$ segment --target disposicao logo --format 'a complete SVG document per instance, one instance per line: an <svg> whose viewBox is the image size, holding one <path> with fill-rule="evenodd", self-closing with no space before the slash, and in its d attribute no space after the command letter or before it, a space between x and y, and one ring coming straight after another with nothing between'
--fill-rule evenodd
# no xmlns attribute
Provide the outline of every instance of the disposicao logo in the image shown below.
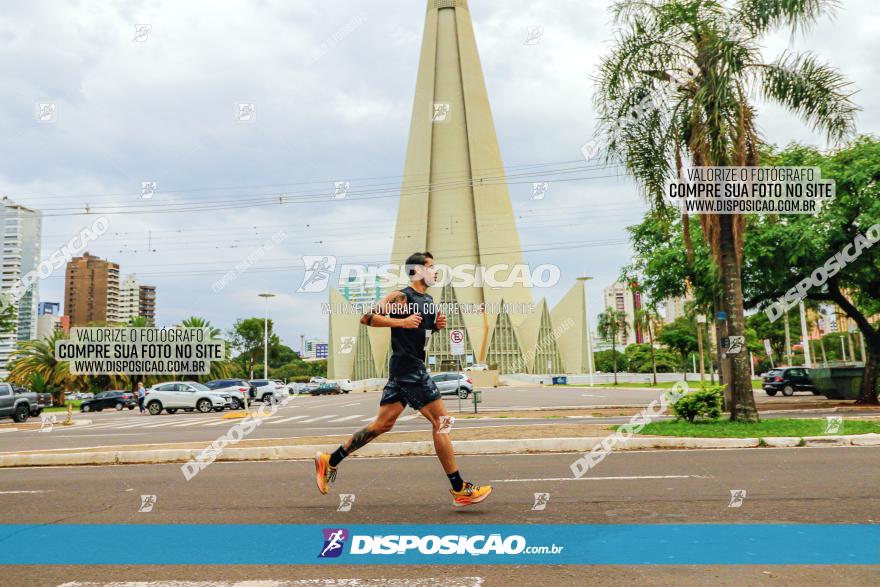
<svg viewBox="0 0 880 587"><path fill-rule="evenodd" d="M322 550L318 556L320 558L332 558L339 557L342 553L344 548L344 544L349 535L347 529L337 528L326 528L322 530L324 538L323 546Z"/></svg>

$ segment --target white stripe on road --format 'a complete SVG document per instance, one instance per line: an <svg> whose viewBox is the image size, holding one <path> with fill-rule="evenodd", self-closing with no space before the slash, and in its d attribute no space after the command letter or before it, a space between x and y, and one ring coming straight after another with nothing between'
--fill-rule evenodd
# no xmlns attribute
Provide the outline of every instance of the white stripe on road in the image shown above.
<svg viewBox="0 0 880 587"><path fill-rule="evenodd" d="M363 416L362 414L358 414L356 415L348 416L336 419L331 422L342 422L359 418Z"/></svg>
<svg viewBox="0 0 880 587"><path fill-rule="evenodd" d="M306 423L310 423L322 420L331 419L329 418L334 418L337 416L334 414L330 415L321 416L302 421L301 423L305 424Z"/></svg>
<svg viewBox="0 0 880 587"><path fill-rule="evenodd" d="M536 482L559 481L589 481L612 480L629 480L652 479L675 479L698 478L705 478L701 476L691 475L650 475L646 476L619 476L597 477L583 477L577 478L573 477L557 478L543 478L521 479L509 479L491 480L492 483L511 482Z"/></svg>
<svg viewBox="0 0 880 587"><path fill-rule="evenodd" d="M397 422L402 422L412 420L421 416L421 414L419 413L401 417L397 419Z"/></svg>
<svg viewBox="0 0 880 587"><path fill-rule="evenodd" d="M0 494L4 495L15 494L39 494L51 492L54 490L13 490L11 491L0 491Z"/></svg>
<svg viewBox="0 0 880 587"><path fill-rule="evenodd" d="M458 577L450 576L439 578L420 577L416 578L370 578L348 579L332 579L322 578L287 580L255 580L222 582L214 581L152 581L130 582L83 582L75 581L63 583L57 587L339 587L343 586L356 587L481 587L484 583L484 579L480 577Z"/></svg>
<svg viewBox="0 0 880 587"><path fill-rule="evenodd" d="M298 415L300 416L296 416L273 421L269 423L271 423L275 424L276 423L281 423L298 420L301 419L309 417L304 415Z"/></svg>

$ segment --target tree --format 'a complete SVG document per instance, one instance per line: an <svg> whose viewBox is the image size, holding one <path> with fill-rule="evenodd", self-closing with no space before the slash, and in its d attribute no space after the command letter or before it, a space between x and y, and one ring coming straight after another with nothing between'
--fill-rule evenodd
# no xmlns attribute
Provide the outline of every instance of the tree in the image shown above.
<svg viewBox="0 0 880 587"><path fill-rule="evenodd" d="M145 328L151 326L150 321L146 317L142 316L133 316L129 318L127 326L134 328Z"/></svg>
<svg viewBox="0 0 880 587"><path fill-rule="evenodd" d="M682 363L685 375L687 373L688 365L688 357L693 353L698 352L698 343L696 335L696 322L687 317L680 317L674 321L665 325L660 332L658 339L660 343L678 352L682 359Z"/></svg>
<svg viewBox="0 0 880 587"><path fill-rule="evenodd" d="M614 384L617 385L617 362L616 343L618 334L626 334L628 330L627 317L625 312L608 307L603 313L599 314L597 329L599 334L603 339L612 341L612 354L614 378Z"/></svg>
<svg viewBox="0 0 880 587"><path fill-rule="evenodd" d="M12 353L10 359L8 380L18 385L27 386L37 379L41 380L44 387L60 392L75 379L70 372L70 364L66 361L60 361L55 358L55 342L65 338L64 332L56 331L50 336L42 340L34 340L22 342ZM62 398L58 396L59 404Z"/></svg>
<svg viewBox="0 0 880 587"><path fill-rule="evenodd" d="M239 359L247 377L253 378L254 366L262 361L262 356L264 332L264 318L259 318L238 319L228 334L231 347L239 351ZM270 355L273 348L280 345L280 339L272 332L273 322L268 320Z"/></svg>
<svg viewBox="0 0 880 587"><path fill-rule="evenodd" d="M608 147L607 160L624 164L654 207L664 207L663 193L667 182L681 171L683 155L695 166L760 165L757 118L749 97L758 94L800 115L807 122L825 131L831 140L839 141L852 133L856 108L850 99L848 84L842 75L813 56L784 53L771 63L761 59L761 46L766 34L780 27L807 28L819 18L834 12L835 0L738 0L730 4L707 0L618 0L612 9L618 33L610 53L601 59L598 78L597 100L603 124L599 132ZM744 335L744 314L741 271L744 216L704 214L699 218L723 287L715 309L727 311L726 335ZM752 391L747 355L741 353L732 357L729 385L731 420L756 421L758 416Z"/></svg>
<svg viewBox="0 0 880 587"><path fill-rule="evenodd" d="M659 317L654 306L646 306L635 311L635 325L636 329L644 330L648 334L651 357L653 380L653 384L657 385L657 366L654 345L654 334Z"/></svg>
<svg viewBox="0 0 880 587"><path fill-rule="evenodd" d="M805 293L809 300L836 304L856 325L863 335L866 349L866 362L857 404L878 405L877 381L880 368L880 324L871 319L880 312L880 246L871 243L865 235L880 222L880 139L862 136L845 148L830 154L823 154L814 149L795 145L769 157L774 164L816 166L821 169L822 177L835 179L836 197L822 206L816 217L799 215L755 219L745 246L745 273L751 276L745 283L746 304L764 309L770 301L776 301L799 283L814 276L828 278L818 287L810 284ZM860 254L852 256L858 246Z"/></svg>
<svg viewBox="0 0 880 587"><path fill-rule="evenodd" d="M16 306L8 301L10 301L8 296L4 296L3 298L0 298L0 333L8 333L14 331L18 319L18 315Z"/></svg>

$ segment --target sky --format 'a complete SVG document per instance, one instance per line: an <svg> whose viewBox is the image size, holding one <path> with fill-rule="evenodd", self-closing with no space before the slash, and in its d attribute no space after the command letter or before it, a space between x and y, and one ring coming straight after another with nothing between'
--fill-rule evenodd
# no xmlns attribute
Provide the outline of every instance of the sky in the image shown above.
<svg viewBox="0 0 880 587"><path fill-rule="evenodd" d="M303 280L303 255L333 255L343 262L389 263L411 111L425 8L425 0L175 2L163 0L104 3L36 0L4 3L0 32L0 195L43 212L42 257L46 258L102 214L110 222L106 233L89 245L88 252L120 264L122 274L136 273L142 282L157 286L157 325L171 325L194 314L227 331L238 318L262 316L267 306L258 293L275 293L267 309L283 342L298 351L301 337L326 339L328 322L321 312L327 293L296 293ZM503 160L509 170L541 164L550 169L583 164L579 148L594 136L593 75L614 34L608 2L593 0L470 0L469 4ZM645 207L635 186L619 170L599 168L578 173L579 181L551 181L544 199L533 199L534 174L509 188L527 264L553 263L561 268L559 285L533 292L554 305L581 274L595 277L588 289L591 322L602 308L601 289L614 282L631 255L624 228L639 221ZM783 50L810 51L840 68L858 91L858 133L875 134L880 130L880 2L844 1L834 20L823 20L805 34L784 31L766 39L764 56L769 62ZM766 141L780 146L795 141L826 148L825 140L793 115L759 101L758 126ZM39 282L41 301L63 301L63 267ZM352 198L332 199L336 181L349 181ZM254 104L252 120L239 120L239 104ZM377 184L382 187L374 197L360 199L356 194ZM152 198L143 198L143 182L157 182ZM529 27L542 27L538 42L527 42ZM39 121L40 104L54 104Z"/></svg>

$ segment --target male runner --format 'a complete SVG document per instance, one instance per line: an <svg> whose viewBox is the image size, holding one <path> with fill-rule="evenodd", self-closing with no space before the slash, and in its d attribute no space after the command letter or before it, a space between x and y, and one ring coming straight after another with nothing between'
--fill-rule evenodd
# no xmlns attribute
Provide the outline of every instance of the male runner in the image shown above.
<svg viewBox="0 0 880 587"><path fill-rule="evenodd" d="M458 471L450 435L440 430L448 418L441 396L424 363L425 352L431 332L446 328L446 316L435 311L432 297L425 292L436 281L432 255L426 252L412 254L405 262L411 285L399 291L390 292L382 301L375 312L368 312L361 319L361 323L373 327L391 327L392 353L389 366L389 380L384 388L377 417L369 425L353 434L348 441L331 454L317 452L315 459L317 485L322 494L327 494L329 483L335 481L338 465L347 456L383 433L388 432L408 404L432 423L435 451L452 486L453 505L458 507L480 503L492 492L491 486L479 486L463 480Z"/></svg>

